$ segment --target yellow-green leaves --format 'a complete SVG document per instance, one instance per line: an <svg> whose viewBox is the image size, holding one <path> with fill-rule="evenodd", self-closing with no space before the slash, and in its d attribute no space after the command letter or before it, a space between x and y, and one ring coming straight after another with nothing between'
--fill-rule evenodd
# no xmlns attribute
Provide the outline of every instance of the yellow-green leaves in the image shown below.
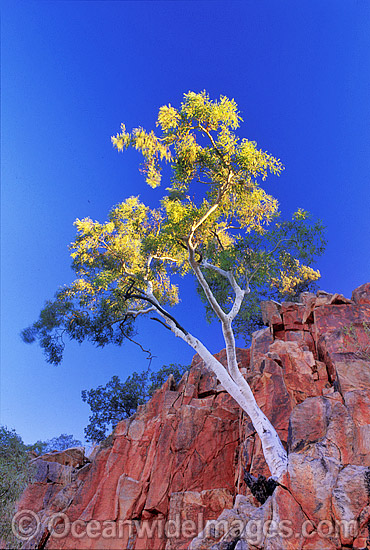
<svg viewBox="0 0 370 550"><path fill-rule="evenodd" d="M169 147L165 144L155 135L154 130L148 133L141 127L133 129L132 135L126 132L125 125L121 123L121 133L111 138L113 145L118 151L122 151L126 148L130 146L141 152L144 158L143 172L146 174L146 181L151 187L155 188L160 184L161 178L161 172L160 161L170 161L172 157Z"/></svg>
<svg viewBox="0 0 370 550"><path fill-rule="evenodd" d="M278 176L284 168L280 160L267 153L257 149L257 145L255 142L243 139L237 150L236 159L240 166L245 172L246 179L251 178L255 180L260 176L263 182L268 175L269 172Z"/></svg>
<svg viewBox="0 0 370 550"><path fill-rule="evenodd" d="M116 136L112 136L111 139L113 145L117 150L121 152L126 148L129 146L131 137L130 138L130 134L126 132L126 129L125 124L121 123L121 132L116 134Z"/></svg>
<svg viewBox="0 0 370 550"><path fill-rule="evenodd" d="M199 154L201 147L197 144L195 134L190 132L185 134L176 140L176 154L174 158L173 168L174 174L174 181L176 188L188 188L188 185L194 177L198 168L199 162Z"/></svg>
<svg viewBox="0 0 370 550"><path fill-rule="evenodd" d="M235 100L222 96L217 100L211 100L207 92L196 93L191 91L185 94L179 109L169 104L160 108L156 125L160 133L148 132L141 128L135 128L130 135L122 124L121 133L111 140L119 151L130 146L144 154L146 181L153 187L160 183L162 163L170 161L172 170L171 187L167 188L168 194L162 200L160 209L151 212L138 202L122 202L114 216L116 233L110 247L118 253L123 250L131 259L130 266L125 262L125 270L143 278L147 267L146 258L151 257L150 272L157 285L157 291L177 299L177 289L171 285L169 277L172 272L184 274L189 270L188 246L193 249L198 260L205 257L224 270L233 269L236 276L242 279L253 273L254 280L274 287L281 293L289 293L300 284L317 279L321 275L307 265L320 247L319 243L307 243L311 230L306 228L307 213L299 208L291 222L275 223L279 215L277 201L260 186L269 174L279 175L284 167L279 159L258 148L254 141L239 137L235 132L242 121ZM293 254L285 253L281 245L293 231L297 238L289 244L294 250ZM94 232L88 220L85 224L92 240ZM250 244L256 243L244 251L243 244L246 237ZM269 242L270 238L270 250L260 246L263 241Z"/></svg>
<svg viewBox="0 0 370 550"><path fill-rule="evenodd" d="M240 126L238 122L242 120L237 110L237 106L234 100L230 100L225 96L221 96L219 101L211 101L207 93L204 91L200 93L189 92L184 95L184 101L182 104L180 113L182 118L193 123L195 126L200 124L210 130L216 131L222 125L235 129Z"/></svg>
<svg viewBox="0 0 370 550"><path fill-rule="evenodd" d="M300 208L293 214L293 220L304 220L308 219L309 215L308 212Z"/></svg>
<svg viewBox="0 0 370 550"><path fill-rule="evenodd" d="M321 276L319 270L315 270L308 266L301 264L298 259L294 258L289 254L284 254L282 258L282 269L280 269L279 277L273 277L270 282L271 286L277 289L282 295L291 293L297 285L309 281L317 281Z"/></svg>
<svg viewBox="0 0 370 550"><path fill-rule="evenodd" d="M130 253L133 258L139 258L143 252L157 258L151 265L155 274L161 281L162 286L169 292L170 287L165 276L164 263L173 266L166 273L176 269L183 273L189 270L186 246L194 248L199 259L206 253L216 265L225 265L228 269L237 263L233 250L243 240L244 236L253 234L262 238L269 235L269 225L279 216L277 200L265 192L261 185L269 173L279 175L283 169L281 160L258 148L254 141L239 137L235 132L242 120L235 101L224 96L212 101L205 91L197 93L191 91L185 94L181 105L178 109L170 104L160 107L156 124L160 135L137 128L130 134L121 125L121 133L111 140L119 151L131 145L144 155L147 182L153 187L159 184L161 176L161 163L170 161L172 169L171 187L167 188L168 194L163 199L154 224L155 213L146 211L140 222L147 227L146 234L140 233L141 245ZM296 249L297 256L286 254L275 261L267 250L254 249L252 256L255 261L249 267L252 273L258 267L255 277L270 277L271 284L284 293L289 292L300 283L318 278L320 274L304 264L317 252L314 244L309 243ZM305 226L308 214L300 208L294 215L292 222L274 225L280 235L275 242L284 241L289 231L296 231L297 241L306 242L310 233ZM133 227L134 211L140 207L126 202L119 206L128 224ZM136 240L134 235L130 245L122 241L120 247L127 252ZM145 265L137 259L132 269L135 273ZM236 273L242 269L243 262L239 262ZM115 247L123 235L115 237ZM297 257L303 258L303 265L298 261ZM123 229L116 226L121 234Z"/></svg>
<svg viewBox="0 0 370 550"><path fill-rule="evenodd" d="M178 127L180 119L181 118L179 112L173 107L169 104L168 106L163 106L160 108L156 125L161 127L162 131L165 132L172 130Z"/></svg>
<svg viewBox="0 0 370 550"><path fill-rule="evenodd" d="M257 149L256 143L245 139L241 140L234 132L239 126L241 119L235 101L224 96L212 101L204 90L200 93L190 92L184 94L184 100L179 109L170 104L160 107L156 125L162 131L158 136L152 131L148 132L140 127L128 133L123 123L121 127L121 132L112 138L113 145L121 151L130 146L141 152L144 158L143 171L150 186L155 187L160 184L162 164L170 161L172 168L171 193L180 193L183 197L187 195L193 196L192 187L199 181L208 185L207 195L220 199L220 190L226 202L237 194L242 201L251 190L251 186L258 186L258 179L265 180L268 173L279 174L283 168L280 160L267 153Z"/></svg>
<svg viewBox="0 0 370 550"><path fill-rule="evenodd" d="M185 253L173 231L174 225L183 223L185 209L178 203L172 202L169 207L167 216L166 207L153 211L139 201L139 197L129 197L126 201L115 206L109 214L109 221L101 224L88 219L75 221L79 233L70 248L74 267L79 277L64 294L70 296L85 293L98 300L108 292L111 298L103 298L117 305L116 298L122 294L133 279L141 292L145 292L147 281L152 283L155 296L163 303L178 303L178 287L171 282L170 274L174 271L184 272ZM136 299L130 301L131 307L140 307L140 300Z"/></svg>
<svg viewBox="0 0 370 550"><path fill-rule="evenodd" d="M208 301L208 312L229 311L235 297L235 282L249 293L234 321L234 328L241 332L258 327L258 303L260 298L298 292L321 275L308 265L323 252L325 245L320 222L310 226L307 213L299 209L290 222L278 222L278 202L261 187L268 173L279 175L283 168L280 160L259 149L254 141L240 138L235 132L241 121L235 101L224 96L212 101L206 93L188 92L178 110L171 105L160 107L157 122L158 133L138 127L128 132L124 124L111 143L120 152L130 147L140 152L144 158L143 170L148 184L154 188L160 184L163 165L168 162L172 170L169 187L158 208L152 209L146 206L136 197L130 197L112 209L106 222L100 223L87 218L76 221L77 235L70 248L77 280L59 291L54 302L47 303L39 319L24 335L28 342L38 338L50 362L60 362L64 346L63 333L80 342L87 339L100 346L111 342L119 344L133 335L133 326L138 315L149 313L158 300L158 312L163 316L162 306L179 303L179 290L173 276L184 275L192 270L204 284L202 272L207 280L201 293L203 299ZM251 323L257 316L257 326Z"/></svg>
<svg viewBox="0 0 370 550"><path fill-rule="evenodd" d="M229 224L247 232L254 231L262 232L267 229L269 223L277 217L278 213L278 201L268 194L261 187L253 187L247 192L240 191L238 188L242 184L235 184L220 202L219 212L222 216L221 219L228 220Z"/></svg>

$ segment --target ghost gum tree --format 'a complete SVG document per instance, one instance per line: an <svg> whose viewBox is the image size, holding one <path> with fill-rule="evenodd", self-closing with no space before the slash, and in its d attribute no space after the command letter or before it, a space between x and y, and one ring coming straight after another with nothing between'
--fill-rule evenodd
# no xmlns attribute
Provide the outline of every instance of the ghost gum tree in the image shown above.
<svg viewBox="0 0 370 550"><path fill-rule="evenodd" d="M63 335L78 341L89 340L100 346L112 342L118 344L134 336L135 321L141 316L148 316L158 321L193 348L216 375L222 385L249 416L261 440L266 461L274 478L279 477L287 469L287 454L274 427L258 406L249 385L240 372L237 362L233 321L248 312L248 293L269 289L289 293L301 284L318 279L320 274L308 265L325 249L321 225L311 223L306 212L298 210L290 221L280 222L277 200L265 192L261 185L269 173L279 175L283 168L281 161L257 148L256 143L236 136L235 132L241 121L235 101L222 96L219 100L211 101L206 93L188 92L179 110L170 105L160 108L157 121L158 132L136 128L130 134L122 123L120 133L111 139L118 152L133 147L144 156L143 170L147 183L153 188L160 185L162 165L169 163L172 175L169 187L158 208L150 208L133 196L113 208L105 224L86 219L76 221L77 237L71 245L72 264L77 276L75 281L57 292L54 301L47 302L37 322L23 332L24 341L31 342L38 339L50 363L60 363L64 347ZM227 368L214 357L203 343L168 310L179 302L178 282L188 273L193 274L207 309L221 323L227 354Z"/></svg>

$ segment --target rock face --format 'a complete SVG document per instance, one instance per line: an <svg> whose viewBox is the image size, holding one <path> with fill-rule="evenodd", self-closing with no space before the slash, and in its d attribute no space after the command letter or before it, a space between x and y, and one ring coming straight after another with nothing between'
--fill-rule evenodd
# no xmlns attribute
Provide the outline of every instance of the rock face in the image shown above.
<svg viewBox="0 0 370 550"><path fill-rule="evenodd" d="M244 468L253 475L270 475L263 456L260 442L248 418L197 357L177 388L171 378L134 416L120 423L105 444L101 445L89 463L77 449L60 453L57 461L54 453L36 459L37 473L35 482L27 487L17 511L30 510L37 514L38 528L35 536L25 543L24 548L67 549L210 549L267 550L365 548L369 537L370 511L370 283L355 290L351 301L338 294L302 294L300 303L265 302L262 307L264 321L268 327L254 333L250 350L238 350L239 366L252 387L258 403L275 427L288 451L289 467L273 493L261 506L244 483ZM225 363L225 352L219 352L218 358Z"/></svg>

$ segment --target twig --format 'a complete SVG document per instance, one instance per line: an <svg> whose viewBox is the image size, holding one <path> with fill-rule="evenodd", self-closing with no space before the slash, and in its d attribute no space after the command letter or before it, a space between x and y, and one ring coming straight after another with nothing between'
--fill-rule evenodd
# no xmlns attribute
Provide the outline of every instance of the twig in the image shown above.
<svg viewBox="0 0 370 550"><path fill-rule="evenodd" d="M147 354L147 358L149 362L148 369L150 366L153 358L157 357L153 355L152 355L151 351L147 349L146 349L138 342L129 336L128 335L126 331L125 333L124 326L124 322L121 322L119 326L120 326L120 329L124 336L126 338L131 342L138 346L141 350L142 351Z"/></svg>
<svg viewBox="0 0 370 550"><path fill-rule="evenodd" d="M167 329L171 331L171 328L162 321L159 319L154 317L150 317L150 319L156 321L162 325Z"/></svg>

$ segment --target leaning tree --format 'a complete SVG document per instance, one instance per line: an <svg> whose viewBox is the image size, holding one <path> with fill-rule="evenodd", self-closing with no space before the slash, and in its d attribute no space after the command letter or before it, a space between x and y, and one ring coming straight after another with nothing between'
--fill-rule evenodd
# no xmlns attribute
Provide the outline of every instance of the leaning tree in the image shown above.
<svg viewBox="0 0 370 550"><path fill-rule="evenodd" d="M273 478L279 477L287 469L287 454L274 427L258 406L250 387L239 368L236 355L235 330L241 330L250 317L257 296L275 293L289 293L321 276L309 266L325 247L321 224L311 222L307 213L299 208L290 221L281 221L277 201L261 187L268 173L279 175L283 168L280 160L257 148L256 143L235 135L241 120L235 101L223 96L213 102L206 93L188 92L178 110L171 105L160 107L157 123L158 132L135 128L130 134L122 123L120 132L111 140L119 152L131 147L143 154L144 161L142 169L151 188L160 185L163 165L169 163L172 175L165 195L156 208L149 207L133 196L113 208L106 223L95 222L88 218L76 221L77 236L71 247L72 264L77 276L73 283L60 289L53 300L46 303L38 321L23 332L24 341L30 342L38 339L50 363L60 363L62 356L65 336L78 341L90 340L100 347L112 342L118 344L135 336L135 321L141 316L148 316L158 321L193 348L216 375L223 387L249 416L261 440L265 458ZM172 309L179 301L179 282L188 272L194 276L208 315L214 315L221 324L226 347L227 365L223 366L194 334L177 319Z"/></svg>

